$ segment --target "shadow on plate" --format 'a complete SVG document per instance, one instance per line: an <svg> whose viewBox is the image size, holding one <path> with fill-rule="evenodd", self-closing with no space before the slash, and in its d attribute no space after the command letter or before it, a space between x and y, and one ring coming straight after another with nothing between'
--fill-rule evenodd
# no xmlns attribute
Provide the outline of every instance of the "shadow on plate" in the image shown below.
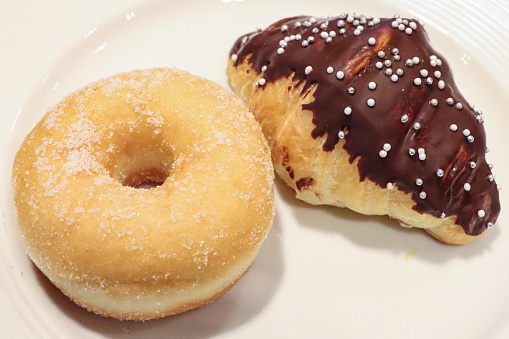
<svg viewBox="0 0 509 339"><path fill-rule="evenodd" d="M226 293L215 301L201 308L189 311L181 314L160 319L142 322L128 321L119 321L112 318L105 318L90 312L78 306L63 294L34 266L40 284L48 295L64 314L81 326L101 336L112 338L156 338L160 337L177 338L205 338L231 331L248 322L263 310L270 302L277 290L280 283L284 268L281 244L281 227L276 215L273 226L266 240L258 257L248 272Z"/></svg>
<svg viewBox="0 0 509 339"><path fill-rule="evenodd" d="M338 234L361 246L389 251L402 256L410 255L430 262L442 263L455 258L462 258L467 259L490 251L492 243L498 238L500 224L492 229L483 237L465 245L448 245L440 242L423 230L418 228L407 228L400 226L398 221L387 216L372 216L360 214L349 209L325 205L317 206L306 203L296 198L294 190L278 177L276 183L277 192L284 202L289 205L300 226L317 229L324 232Z"/></svg>

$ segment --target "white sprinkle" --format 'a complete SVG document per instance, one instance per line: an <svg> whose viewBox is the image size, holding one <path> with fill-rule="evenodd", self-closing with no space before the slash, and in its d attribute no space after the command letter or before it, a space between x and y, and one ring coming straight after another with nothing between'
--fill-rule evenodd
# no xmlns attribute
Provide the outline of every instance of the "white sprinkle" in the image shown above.
<svg viewBox="0 0 509 339"><path fill-rule="evenodd" d="M434 76L437 78L440 78L441 76L441 72L437 70L437 71L434 72Z"/></svg>
<svg viewBox="0 0 509 339"><path fill-rule="evenodd" d="M343 20L339 20L337 23L337 25L339 28L344 27L345 23L345 21Z"/></svg>
<svg viewBox="0 0 509 339"><path fill-rule="evenodd" d="M397 28L399 24L398 23L397 21L393 21L392 20L391 25L393 28Z"/></svg>
<svg viewBox="0 0 509 339"><path fill-rule="evenodd" d="M392 54L394 55L398 55L399 53L399 49L397 48L393 48L391 51Z"/></svg>
<svg viewBox="0 0 509 339"><path fill-rule="evenodd" d="M436 67L437 65L437 61L436 60L432 60L431 59L430 64L432 67Z"/></svg>
<svg viewBox="0 0 509 339"><path fill-rule="evenodd" d="M353 95L355 92L355 91L354 87L350 87L347 89L348 93Z"/></svg>
<svg viewBox="0 0 509 339"><path fill-rule="evenodd" d="M371 46L376 44L376 39L373 37L372 37L368 39L368 44L371 45Z"/></svg>
<svg viewBox="0 0 509 339"><path fill-rule="evenodd" d="M426 80L426 82L428 85L432 85L433 83L433 79L430 77L429 76Z"/></svg>
<svg viewBox="0 0 509 339"><path fill-rule="evenodd" d="M421 78L415 78L414 80L414 84L417 86L421 85L422 83L422 82Z"/></svg>
<svg viewBox="0 0 509 339"><path fill-rule="evenodd" d="M336 37L336 35L337 35L335 31L330 31L329 34L330 37Z"/></svg>
<svg viewBox="0 0 509 339"><path fill-rule="evenodd" d="M328 37L325 39L326 43L330 43L332 41L332 37Z"/></svg>
<svg viewBox="0 0 509 339"><path fill-rule="evenodd" d="M328 74L332 74L334 70L333 67L330 66L326 68L328 69L326 70Z"/></svg>
<svg viewBox="0 0 509 339"><path fill-rule="evenodd" d="M438 106L438 100L436 99L431 99L430 101L430 105L434 106L434 107Z"/></svg>
<svg viewBox="0 0 509 339"><path fill-rule="evenodd" d="M463 135L465 136L469 136L470 134L470 130L468 129L464 129L462 132Z"/></svg>
<svg viewBox="0 0 509 339"><path fill-rule="evenodd" d="M411 67L412 67L414 63L413 62L411 59L407 59L405 63L406 66Z"/></svg>
<svg viewBox="0 0 509 339"><path fill-rule="evenodd" d="M259 85L261 86L265 85L266 81L264 78L260 78L262 79L258 80Z"/></svg>
<svg viewBox="0 0 509 339"><path fill-rule="evenodd" d="M420 129L421 128L421 124L419 122L415 122L413 126L413 129L416 131Z"/></svg>
<svg viewBox="0 0 509 339"><path fill-rule="evenodd" d="M238 58L237 54L232 54L231 56L231 60L234 62L235 62L239 59Z"/></svg>
<svg viewBox="0 0 509 339"><path fill-rule="evenodd" d="M427 77L428 75L428 71L426 69L422 69L421 68L420 73L422 77Z"/></svg>
<svg viewBox="0 0 509 339"><path fill-rule="evenodd" d="M410 156L416 155L415 154L416 152L414 148L409 148L409 151L408 152Z"/></svg>
<svg viewBox="0 0 509 339"><path fill-rule="evenodd" d="M373 21L374 24L379 24L380 22L380 18L374 18Z"/></svg>
<svg viewBox="0 0 509 339"><path fill-rule="evenodd" d="M263 65L265 66L262 66L261 71L264 72L267 70L268 66L267 65Z"/></svg>
<svg viewBox="0 0 509 339"><path fill-rule="evenodd" d="M423 180L421 178L417 178L415 181L416 185L418 186L422 186L423 184Z"/></svg>
<svg viewBox="0 0 509 339"><path fill-rule="evenodd" d="M445 172L441 169L437 169L436 174L438 177L443 177L444 173Z"/></svg>
<svg viewBox="0 0 509 339"><path fill-rule="evenodd" d="M413 64L417 65L418 63L419 65L420 59L417 57L413 57L412 60Z"/></svg>
<svg viewBox="0 0 509 339"><path fill-rule="evenodd" d="M376 61L375 67L378 69L382 69L383 67L383 63L379 61L377 63Z"/></svg>
<svg viewBox="0 0 509 339"><path fill-rule="evenodd" d="M399 23L398 28L400 31L404 31L405 29L405 25L401 24L400 25Z"/></svg>
<svg viewBox="0 0 509 339"><path fill-rule="evenodd" d="M396 74L400 76L402 76L404 73L403 69L399 68L396 70Z"/></svg>
<svg viewBox="0 0 509 339"><path fill-rule="evenodd" d="M424 161L426 158L425 150L423 148L419 148L418 150L418 154L419 160Z"/></svg>
<svg viewBox="0 0 509 339"><path fill-rule="evenodd" d="M495 225L491 222L488 222L487 224L487 228L491 228Z"/></svg>
<svg viewBox="0 0 509 339"><path fill-rule="evenodd" d="M385 71L385 74L389 76L392 75L393 72L391 68L387 68Z"/></svg>
<svg viewBox="0 0 509 339"><path fill-rule="evenodd" d="M410 22L409 25L413 30L416 30L417 28L417 24L414 22Z"/></svg>
<svg viewBox="0 0 509 339"><path fill-rule="evenodd" d="M470 143L474 142L474 137L470 135L470 136L467 137L467 141Z"/></svg>
<svg viewBox="0 0 509 339"><path fill-rule="evenodd" d="M307 40L303 40L301 44L302 44L303 47L305 47L309 46L309 42Z"/></svg>
<svg viewBox="0 0 509 339"><path fill-rule="evenodd" d="M470 191L471 189L471 185L469 183L465 183L464 186L463 185L465 191Z"/></svg>
<svg viewBox="0 0 509 339"><path fill-rule="evenodd" d="M409 118L409 116L405 114L405 116L404 114L401 118L401 122L404 123L408 122Z"/></svg>
<svg viewBox="0 0 509 339"><path fill-rule="evenodd" d="M409 35L411 35L413 31L412 28L408 27L405 29L405 33Z"/></svg>
<svg viewBox="0 0 509 339"><path fill-rule="evenodd" d="M386 186L388 190L389 188L390 190L394 188L394 184L389 182L389 184L388 182Z"/></svg>
<svg viewBox="0 0 509 339"><path fill-rule="evenodd" d="M278 47L277 53L279 54L283 54L284 52L284 48L280 47L279 49Z"/></svg>
<svg viewBox="0 0 509 339"><path fill-rule="evenodd" d="M399 55L394 55L393 58L395 61L399 61L401 58L401 56Z"/></svg>
<svg viewBox="0 0 509 339"><path fill-rule="evenodd" d="M350 115L352 112L352 108L349 106L347 106L344 110L344 114L346 115Z"/></svg>
<svg viewBox="0 0 509 339"><path fill-rule="evenodd" d="M419 197L422 199L426 199L427 195L423 190L421 193L420 191Z"/></svg>
<svg viewBox="0 0 509 339"><path fill-rule="evenodd" d="M367 104L369 107L373 107L375 104L375 100L372 98L371 98L367 100Z"/></svg>
<svg viewBox="0 0 509 339"><path fill-rule="evenodd" d="M383 146L383 149L388 152L389 151L391 150L391 145L389 143L385 143Z"/></svg>
<svg viewBox="0 0 509 339"><path fill-rule="evenodd" d="M380 58L384 58L385 56L385 52L383 51L379 51L377 54L378 57Z"/></svg>
<svg viewBox="0 0 509 339"><path fill-rule="evenodd" d="M394 74L391 76L391 81L396 82L400 79L399 78L398 75Z"/></svg>
<svg viewBox="0 0 509 339"><path fill-rule="evenodd" d="M325 39L325 38L329 37L329 34L326 32L322 31L320 34L321 38Z"/></svg>
<svg viewBox="0 0 509 339"><path fill-rule="evenodd" d="M438 66L441 66L442 64L442 60L441 59L437 59L436 62Z"/></svg>
<svg viewBox="0 0 509 339"><path fill-rule="evenodd" d="M381 158L385 158L387 155L387 151L383 150L380 150L379 155Z"/></svg>
<svg viewBox="0 0 509 339"><path fill-rule="evenodd" d="M470 168L474 169L475 167L476 169L476 163L472 161L469 163Z"/></svg>
<svg viewBox="0 0 509 339"><path fill-rule="evenodd" d="M454 103L454 99L450 97L445 100L448 105L453 105Z"/></svg>
<svg viewBox="0 0 509 339"><path fill-rule="evenodd" d="M316 21L318 20L314 17L311 17L309 20L309 22L314 23L318 22Z"/></svg>
<svg viewBox="0 0 509 339"><path fill-rule="evenodd" d="M445 88L445 84L444 80L440 80L438 83L438 87L441 91L442 90Z"/></svg>
<svg viewBox="0 0 509 339"><path fill-rule="evenodd" d="M302 35L300 34L296 34L295 36L295 40L301 40L302 39Z"/></svg>
<svg viewBox="0 0 509 339"><path fill-rule="evenodd" d="M455 132L455 130L456 132L458 128L456 124L451 124L449 127L450 130Z"/></svg>
<svg viewBox="0 0 509 339"><path fill-rule="evenodd" d="M354 35L358 36L359 35L361 34L362 30L358 29L354 30Z"/></svg>
<svg viewBox="0 0 509 339"><path fill-rule="evenodd" d="M376 89L377 85L376 82L372 81L368 84L368 88L371 90L372 90Z"/></svg>
<svg viewBox="0 0 509 339"><path fill-rule="evenodd" d="M339 70L336 74L337 79L342 80L344 77L344 72L340 71Z"/></svg>
<svg viewBox="0 0 509 339"><path fill-rule="evenodd" d="M340 139L344 139L345 135L343 131L339 131L338 136Z"/></svg>
<svg viewBox="0 0 509 339"><path fill-rule="evenodd" d="M461 103L458 103L455 105L456 109L461 110L463 106L462 105Z"/></svg>
<svg viewBox="0 0 509 339"><path fill-rule="evenodd" d="M391 60L388 60L388 59L384 61L384 66L387 67L391 67L392 65L392 64Z"/></svg>
<svg viewBox="0 0 509 339"><path fill-rule="evenodd" d="M481 209L480 208L477 213L480 218L485 217L485 211Z"/></svg>
<svg viewBox="0 0 509 339"><path fill-rule="evenodd" d="M307 66L305 69L305 74L308 75L313 71L313 70L312 66Z"/></svg>
<svg viewBox="0 0 509 339"><path fill-rule="evenodd" d="M283 31L287 31L289 29L288 25L284 24L281 26L281 30Z"/></svg>

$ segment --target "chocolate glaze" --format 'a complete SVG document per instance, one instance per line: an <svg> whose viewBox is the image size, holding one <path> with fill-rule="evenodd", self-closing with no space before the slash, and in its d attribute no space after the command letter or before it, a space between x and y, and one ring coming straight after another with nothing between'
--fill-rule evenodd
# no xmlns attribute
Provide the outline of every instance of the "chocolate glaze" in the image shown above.
<svg viewBox="0 0 509 339"><path fill-rule="evenodd" d="M357 15L344 15L319 19L307 16L289 18L278 21L266 29L242 36L236 42L230 52L235 66L247 59L265 82L253 84L260 87L286 77L291 77L303 85L303 93L316 83L315 100L302 108L313 112L313 138L324 137L323 151L333 151L342 135L345 141L344 148L350 155L350 162L359 157L358 168L362 180L369 179L384 188L393 186L412 195L415 210L438 217L457 216L457 223L470 235L478 235L496 222L500 209L498 190L485 157L486 143L482 113L471 108L454 83L451 71L445 59L430 46L426 32L417 21L398 17L378 19ZM341 80L335 75L339 70L345 74ZM352 110L350 115L343 113L347 105ZM371 81L377 85L375 89L368 88ZM368 99L374 99L374 106L368 105ZM452 123L458 127L456 131L451 130ZM418 159L421 147L425 153ZM304 187L311 182L304 178ZM407 63L407 59L413 59L413 64Z"/></svg>

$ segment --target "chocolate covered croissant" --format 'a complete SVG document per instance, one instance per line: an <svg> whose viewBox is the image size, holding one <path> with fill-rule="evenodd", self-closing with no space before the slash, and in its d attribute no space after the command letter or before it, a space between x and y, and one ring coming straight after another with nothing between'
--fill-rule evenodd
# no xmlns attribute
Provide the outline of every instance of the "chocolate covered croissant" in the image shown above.
<svg viewBox="0 0 509 339"><path fill-rule="evenodd" d="M480 236L496 222L500 209L498 190L490 167L485 160L486 144L483 114L469 105L456 86L447 61L430 46L426 32L418 21L400 18L373 18L356 14L344 14L337 17L317 18L306 16L283 19L262 30L242 36L235 43L230 52L227 73L232 88L246 103L259 122L271 146L274 165L279 176L295 190L298 198L312 204L325 204L346 207L364 214L386 214L399 220L403 226L423 228L436 238L446 243L457 244L467 243Z"/></svg>

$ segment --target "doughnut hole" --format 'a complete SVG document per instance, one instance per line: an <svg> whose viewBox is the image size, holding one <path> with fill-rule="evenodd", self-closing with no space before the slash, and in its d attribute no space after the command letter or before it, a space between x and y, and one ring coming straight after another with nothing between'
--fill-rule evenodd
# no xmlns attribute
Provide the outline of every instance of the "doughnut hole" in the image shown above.
<svg viewBox="0 0 509 339"><path fill-rule="evenodd" d="M154 138L152 133L139 133L128 134L129 138L122 140L119 142L111 144L109 158L106 166L109 171L111 176L118 182L124 186L149 189L162 185L171 173L174 158L172 150L163 142L162 138Z"/></svg>

